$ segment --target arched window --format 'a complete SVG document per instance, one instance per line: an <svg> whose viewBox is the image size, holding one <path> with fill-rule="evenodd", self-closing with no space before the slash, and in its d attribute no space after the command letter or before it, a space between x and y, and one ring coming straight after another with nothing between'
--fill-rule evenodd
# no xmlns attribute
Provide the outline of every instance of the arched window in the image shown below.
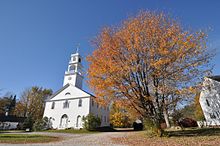
<svg viewBox="0 0 220 146"><path fill-rule="evenodd" d="M82 99L79 99L78 106L79 107L83 106L82 105Z"/></svg>
<svg viewBox="0 0 220 146"><path fill-rule="evenodd" d="M81 58L80 59L79 57L78 62L81 62Z"/></svg>
<svg viewBox="0 0 220 146"><path fill-rule="evenodd" d="M68 93L65 93L65 95L71 95L70 92L66 92Z"/></svg>

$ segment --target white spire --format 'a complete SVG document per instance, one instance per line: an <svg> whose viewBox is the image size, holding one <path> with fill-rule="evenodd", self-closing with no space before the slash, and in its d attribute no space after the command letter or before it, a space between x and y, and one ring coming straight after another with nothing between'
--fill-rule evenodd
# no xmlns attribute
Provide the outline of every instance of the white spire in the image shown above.
<svg viewBox="0 0 220 146"><path fill-rule="evenodd" d="M71 58L70 58L67 71L65 71L64 80L63 86L64 86L68 83L69 83L79 88L82 88L83 76L82 67L83 69L81 62L81 57L79 53L78 54L79 48L78 46L75 54L71 54Z"/></svg>

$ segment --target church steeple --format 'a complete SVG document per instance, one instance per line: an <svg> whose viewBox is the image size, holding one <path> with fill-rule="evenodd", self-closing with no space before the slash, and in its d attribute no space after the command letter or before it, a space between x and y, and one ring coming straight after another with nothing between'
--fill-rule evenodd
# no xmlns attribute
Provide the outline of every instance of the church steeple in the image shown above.
<svg viewBox="0 0 220 146"><path fill-rule="evenodd" d="M78 47L77 50L75 54L71 54L71 59L70 59L67 71L65 71L63 86L64 86L68 83L72 84L72 85L77 87L81 89L82 87L83 78L82 67L83 69L81 62L82 60L80 54L78 52Z"/></svg>

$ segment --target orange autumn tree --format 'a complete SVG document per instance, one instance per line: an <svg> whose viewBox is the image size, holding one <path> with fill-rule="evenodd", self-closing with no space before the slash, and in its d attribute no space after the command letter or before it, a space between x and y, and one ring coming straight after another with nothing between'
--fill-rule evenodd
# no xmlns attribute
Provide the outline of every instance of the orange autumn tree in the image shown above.
<svg viewBox="0 0 220 146"><path fill-rule="evenodd" d="M129 110L129 108L124 106L125 105L120 103L123 102L127 102L123 100L124 101L117 102L119 101L115 102L112 102L110 110L110 123L111 123L113 127L119 127L123 128L127 127L125 128L131 127L133 122L138 118L136 113L132 112L134 111Z"/></svg>
<svg viewBox="0 0 220 146"><path fill-rule="evenodd" d="M87 59L89 61L88 80L89 85L94 91L100 101L108 103L112 100L118 100L125 99L128 101L123 103L124 104L131 107L139 113L144 118L149 120L156 129L156 130L161 136L162 130L160 126L164 119L169 128L169 107L183 99L188 95L192 94L198 81L209 71L209 62L212 56L212 54L207 51L206 42L207 36L203 31L194 32L186 30L175 20L168 16L162 13L150 12L146 12L142 11L135 17L128 18L127 20L123 21L121 25L110 27L105 27L97 36L94 40L93 43L96 49Z"/></svg>

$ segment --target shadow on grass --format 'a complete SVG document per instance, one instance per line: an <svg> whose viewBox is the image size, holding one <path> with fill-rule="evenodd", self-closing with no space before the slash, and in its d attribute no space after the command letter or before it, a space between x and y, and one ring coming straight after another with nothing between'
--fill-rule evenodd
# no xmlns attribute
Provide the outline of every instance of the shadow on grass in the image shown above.
<svg viewBox="0 0 220 146"><path fill-rule="evenodd" d="M93 131L89 131L84 129L77 130L73 129L69 129L55 130L50 130L36 131L39 132L47 132L62 133L83 134L90 134L102 132L129 132L134 131L133 128L115 128L117 129L110 127L101 127L97 128L97 129ZM26 132L23 130L0 130L0 134L7 133L32 133L30 132Z"/></svg>
<svg viewBox="0 0 220 146"><path fill-rule="evenodd" d="M171 137L189 137L204 136L220 136L220 128L197 128L193 129L187 129L176 131L167 131L167 134Z"/></svg>
<svg viewBox="0 0 220 146"><path fill-rule="evenodd" d="M55 130L47 130L44 132L52 132L67 133L89 133L87 134L91 133L104 132L130 132L134 131L133 128L115 128L109 127L105 126L107 127L99 127L94 130L88 131L90 130L82 129L78 129L80 130L75 129L71 129Z"/></svg>
<svg viewBox="0 0 220 146"><path fill-rule="evenodd" d="M96 129L96 131L101 132L129 132L134 131L133 128L119 128L105 127L100 127Z"/></svg>

